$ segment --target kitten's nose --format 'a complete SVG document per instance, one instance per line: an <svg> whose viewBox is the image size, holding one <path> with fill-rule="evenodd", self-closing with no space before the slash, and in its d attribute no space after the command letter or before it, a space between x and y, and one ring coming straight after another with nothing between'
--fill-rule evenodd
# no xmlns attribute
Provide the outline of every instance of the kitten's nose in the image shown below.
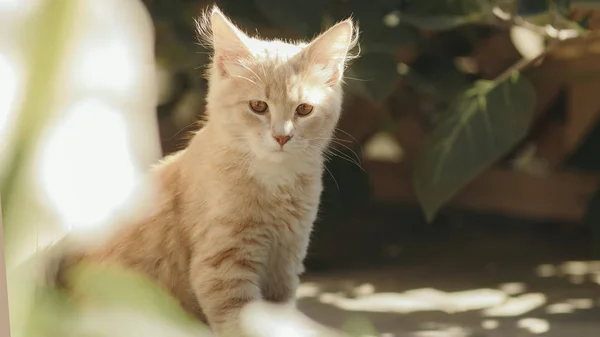
<svg viewBox="0 0 600 337"><path fill-rule="evenodd" d="M273 135L273 138L283 147L292 137L293 136L284 135Z"/></svg>

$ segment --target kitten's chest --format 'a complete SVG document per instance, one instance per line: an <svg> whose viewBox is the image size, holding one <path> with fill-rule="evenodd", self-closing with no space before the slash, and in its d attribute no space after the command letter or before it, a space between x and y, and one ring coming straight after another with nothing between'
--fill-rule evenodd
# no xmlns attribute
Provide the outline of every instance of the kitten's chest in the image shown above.
<svg viewBox="0 0 600 337"><path fill-rule="evenodd" d="M218 198L213 198L213 209L219 209L222 215L238 219L242 226L246 223L253 223L271 230L279 229L284 233L288 232L300 234L298 230L311 225L315 218L318 209L322 187L320 179L312 179L308 177L301 177L288 184L276 185L265 185L255 181L229 185L229 188L220 189Z"/></svg>
<svg viewBox="0 0 600 337"><path fill-rule="evenodd" d="M294 228L303 227L313 223L318 208L320 195L316 188L312 191L306 188L290 187L288 186L270 190L266 189L264 192L253 196L251 200L247 201L249 208L253 210L253 216L266 224L270 224L293 232Z"/></svg>

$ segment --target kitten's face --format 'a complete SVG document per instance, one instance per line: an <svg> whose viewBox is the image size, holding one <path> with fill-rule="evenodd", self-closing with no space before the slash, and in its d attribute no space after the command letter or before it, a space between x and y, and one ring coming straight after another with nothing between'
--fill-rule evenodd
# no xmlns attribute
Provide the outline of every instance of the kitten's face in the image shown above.
<svg viewBox="0 0 600 337"><path fill-rule="evenodd" d="M232 146L268 161L279 162L320 156L330 140L340 115L342 96L340 84L347 52L353 42L353 25L348 21L339 23L309 44L290 44L279 41L266 41L249 38L229 22L217 9L211 15L212 37L215 53L210 73L210 86L208 100L210 114L208 122L217 123L226 132Z"/></svg>

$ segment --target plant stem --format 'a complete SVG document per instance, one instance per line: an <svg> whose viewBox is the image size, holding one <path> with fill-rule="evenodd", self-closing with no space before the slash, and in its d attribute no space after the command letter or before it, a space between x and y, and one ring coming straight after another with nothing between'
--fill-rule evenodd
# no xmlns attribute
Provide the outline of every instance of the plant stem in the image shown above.
<svg viewBox="0 0 600 337"><path fill-rule="evenodd" d="M19 113L15 128L16 130L9 142L14 149L10 158L5 159L8 164L7 172L2 172L0 184L0 194L4 204L5 218L10 218L14 211L12 203L15 189L26 170L25 166L36 147L39 138L47 121L51 115L55 90L55 80L60 74L60 68L63 62L63 53L67 44L70 25L77 0L54 0L43 2L43 5L31 19L32 25L25 44L29 58L26 63L28 67L27 72L28 76L24 102Z"/></svg>
<svg viewBox="0 0 600 337"><path fill-rule="evenodd" d="M520 72L531 64L542 58L556 48L556 46L559 44L555 42L551 42L549 46L538 56L536 58L530 59L523 58L518 61L514 64L508 68L493 80L494 84L493 88L494 87L503 82L507 80L516 72Z"/></svg>

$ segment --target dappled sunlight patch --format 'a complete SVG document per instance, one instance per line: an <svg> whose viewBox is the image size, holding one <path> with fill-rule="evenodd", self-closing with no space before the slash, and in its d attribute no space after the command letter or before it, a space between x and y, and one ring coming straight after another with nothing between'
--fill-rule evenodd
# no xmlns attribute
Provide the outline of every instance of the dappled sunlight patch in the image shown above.
<svg viewBox="0 0 600 337"><path fill-rule="evenodd" d="M539 265L535 270L535 274L540 277L553 279L545 281L526 279L526 282L516 281L497 283L497 287L448 292L435 288L420 288L395 292L390 287L394 282L364 278L360 281L349 279L337 279L331 284L318 283L319 291L314 290L311 295L313 300L342 311L344 316L361 312L367 317L377 319L373 321L377 328L386 329L389 336L438 336L442 337L465 336L510 335L542 335L552 330L554 320L571 319L557 317L557 315L579 315L581 311L589 310L592 315L600 304L594 296L587 297L583 291L588 289L595 276L600 274L598 261L568 261L564 263ZM570 275L577 275L583 277L587 284L585 288L581 286L570 286L566 283ZM408 325L401 324L402 328L389 330L388 319L405 319ZM434 316L435 323L417 327L413 325L415 319L421 321L425 316L430 321ZM366 332L355 336L384 336ZM462 314L459 316L440 316L438 312L450 315ZM392 315L407 315L420 313L420 315L401 317ZM562 284L563 288L553 289L557 284ZM469 320L465 325L463 320ZM384 283L386 290L382 290Z"/></svg>
<svg viewBox="0 0 600 337"><path fill-rule="evenodd" d="M591 260L589 261L567 261L557 265L545 264L540 265L535 268L535 272L537 276L545 278L554 277L565 277L570 283L580 285L591 281L592 282L600 284L600 260Z"/></svg>
<svg viewBox="0 0 600 337"><path fill-rule="evenodd" d="M585 298L578 298L576 299L568 299L567 301L573 308L581 310L589 309L593 308L595 302L591 299Z"/></svg>
<svg viewBox="0 0 600 337"><path fill-rule="evenodd" d="M352 311L379 312L408 313L423 311L441 311L449 313L454 313L467 311L484 309L501 304L506 301L508 296L502 291L493 289L479 289L447 293L436 289L428 288L412 290L401 293L373 293L351 298L347 297L344 293L322 293L318 298L321 303L329 304L343 310Z"/></svg>
<svg viewBox="0 0 600 337"><path fill-rule="evenodd" d="M569 282L573 284L580 285L585 283L585 279L584 275L568 275L567 278Z"/></svg>
<svg viewBox="0 0 600 337"><path fill-rule="evenodd" d="M320 291L320 286L315 283L303 283L298 286L298 287L296 291L296 297L297 299L308 298L312 298L317 297Z"/></svg>
<svg viewBox="0 0 600 337"><path fill-rule="evenodd" d="M575 308L569 303L565 303L564 302L560 303L555 303L547 306L545 309L547 314L569 314L575 312Z"/></svg>
<svg viewBox="0 0 600 337"><path fill-rule="evenodd" d="M471 331L462 327L454 326L449 327L427 330L423 331L418 331L412 334L412 336L417 337L467 337L472 335Z"/></svg>
<svg viewBox="0 0 600 337"><path fill-rule="evenodd" d="M400 162L403 157L403 150L397 140L393 138L389 133L379 132L370 139L364 146L364 152L365 158L372 160L395 162Z"/></svg>
<svg viewBox="0 0 600 337"><path fill-rule="evenodd" d="M547 320L536 318L523 318L518 321L517 326L520 328L524 329L533 334L542 334L548 332L550 329L550 324Z"/></svg>
<svg viewBox="0 0 600 337"><path fill-rule="evenodd" d="M537 276L545 278L552 277L557 275L557 269L554 265L550 264L544 264L537 266L535 270Z"/></svg>
<svg viewBox="0 0 600 337"><path fill-rule="evenodd" d="M490 319L486 319L481 322L481 327L486 330L494 330L499 328L500 326L500 322L496 320Z"/></svg>
<svg viewBox="0 0 600 337"><path fill-rule="evenodd" d="M600 273L600 260L598 261L594 260L596 261L589 261L588 264L588 271L591 273Z"/></svg>
<svg viewBox="0 0 600 337"><path fill-rule="evenodd" d="M499 289L507 294L512 296L520 294L525 292L526 290L526 286L524 283L520 282L513 282L509 283L500 284Z"/></svg>
<svg viewBox="0 0 600 337"><path fill-rule="evenodd" d="M361 285L354 288L353 291L353 295L358 297L363 296L367 296L375 293L375 288L373 284L369 283L366 283Z"/></svg>
<svg viewBox="0 0 600 337"><path fill-rule="evenodd" d="M566 283L569 273L582 276L587 280L596 275L597 261L570 261L554 265L549 264L536 267L536 275L554 278L547 281L534 281L528 278L526 282L515 281L502 283L498 282L496 288L484 288L450 292L434 288L420 288L395 292L389 287L394 283L374 277L370 283L366 277L360 281L348 279L340 280L327 284L319 283L320 290L313 300L340 310L344 316L351 317L355 313L362 313L365 317L373 319L373 324L379 329L387 330L386 336L430 336L434 337L487 336L543 335L551 331L558 331L559 327L553 326L571 318L556 316L570 314L575 318L587 309L592 316L600 302L593 296L586 297L585 292L589 289L590 283L585 287L579 286L570 286ZM365 331L351 336L385 336L381 332L378 334ZM403 320L397 327L390 329L392 320ZM415 321L423 322L423 318L432 323L414 325ZM548 288L562 283L562 288ZM449 285L457 279L449 279ZM403 317L397 315L411 315Z"/></svg>
<svg viewBox="0 0 600 337"><path fill-rule="evenodd" d="M560 268L561 272L566 275L585 275L588 271L588 263L583 261L569 261L564 263L560 266Z"/></svg>
<svg viewBox="0 0 600 337"><path fill-rule="evenodd" d="M547 300L545 295L540 293L529 293L516 297L510 298L502 304L484 310L484 315L491 317L513 317L522 315L544 305Z"/></svg>

